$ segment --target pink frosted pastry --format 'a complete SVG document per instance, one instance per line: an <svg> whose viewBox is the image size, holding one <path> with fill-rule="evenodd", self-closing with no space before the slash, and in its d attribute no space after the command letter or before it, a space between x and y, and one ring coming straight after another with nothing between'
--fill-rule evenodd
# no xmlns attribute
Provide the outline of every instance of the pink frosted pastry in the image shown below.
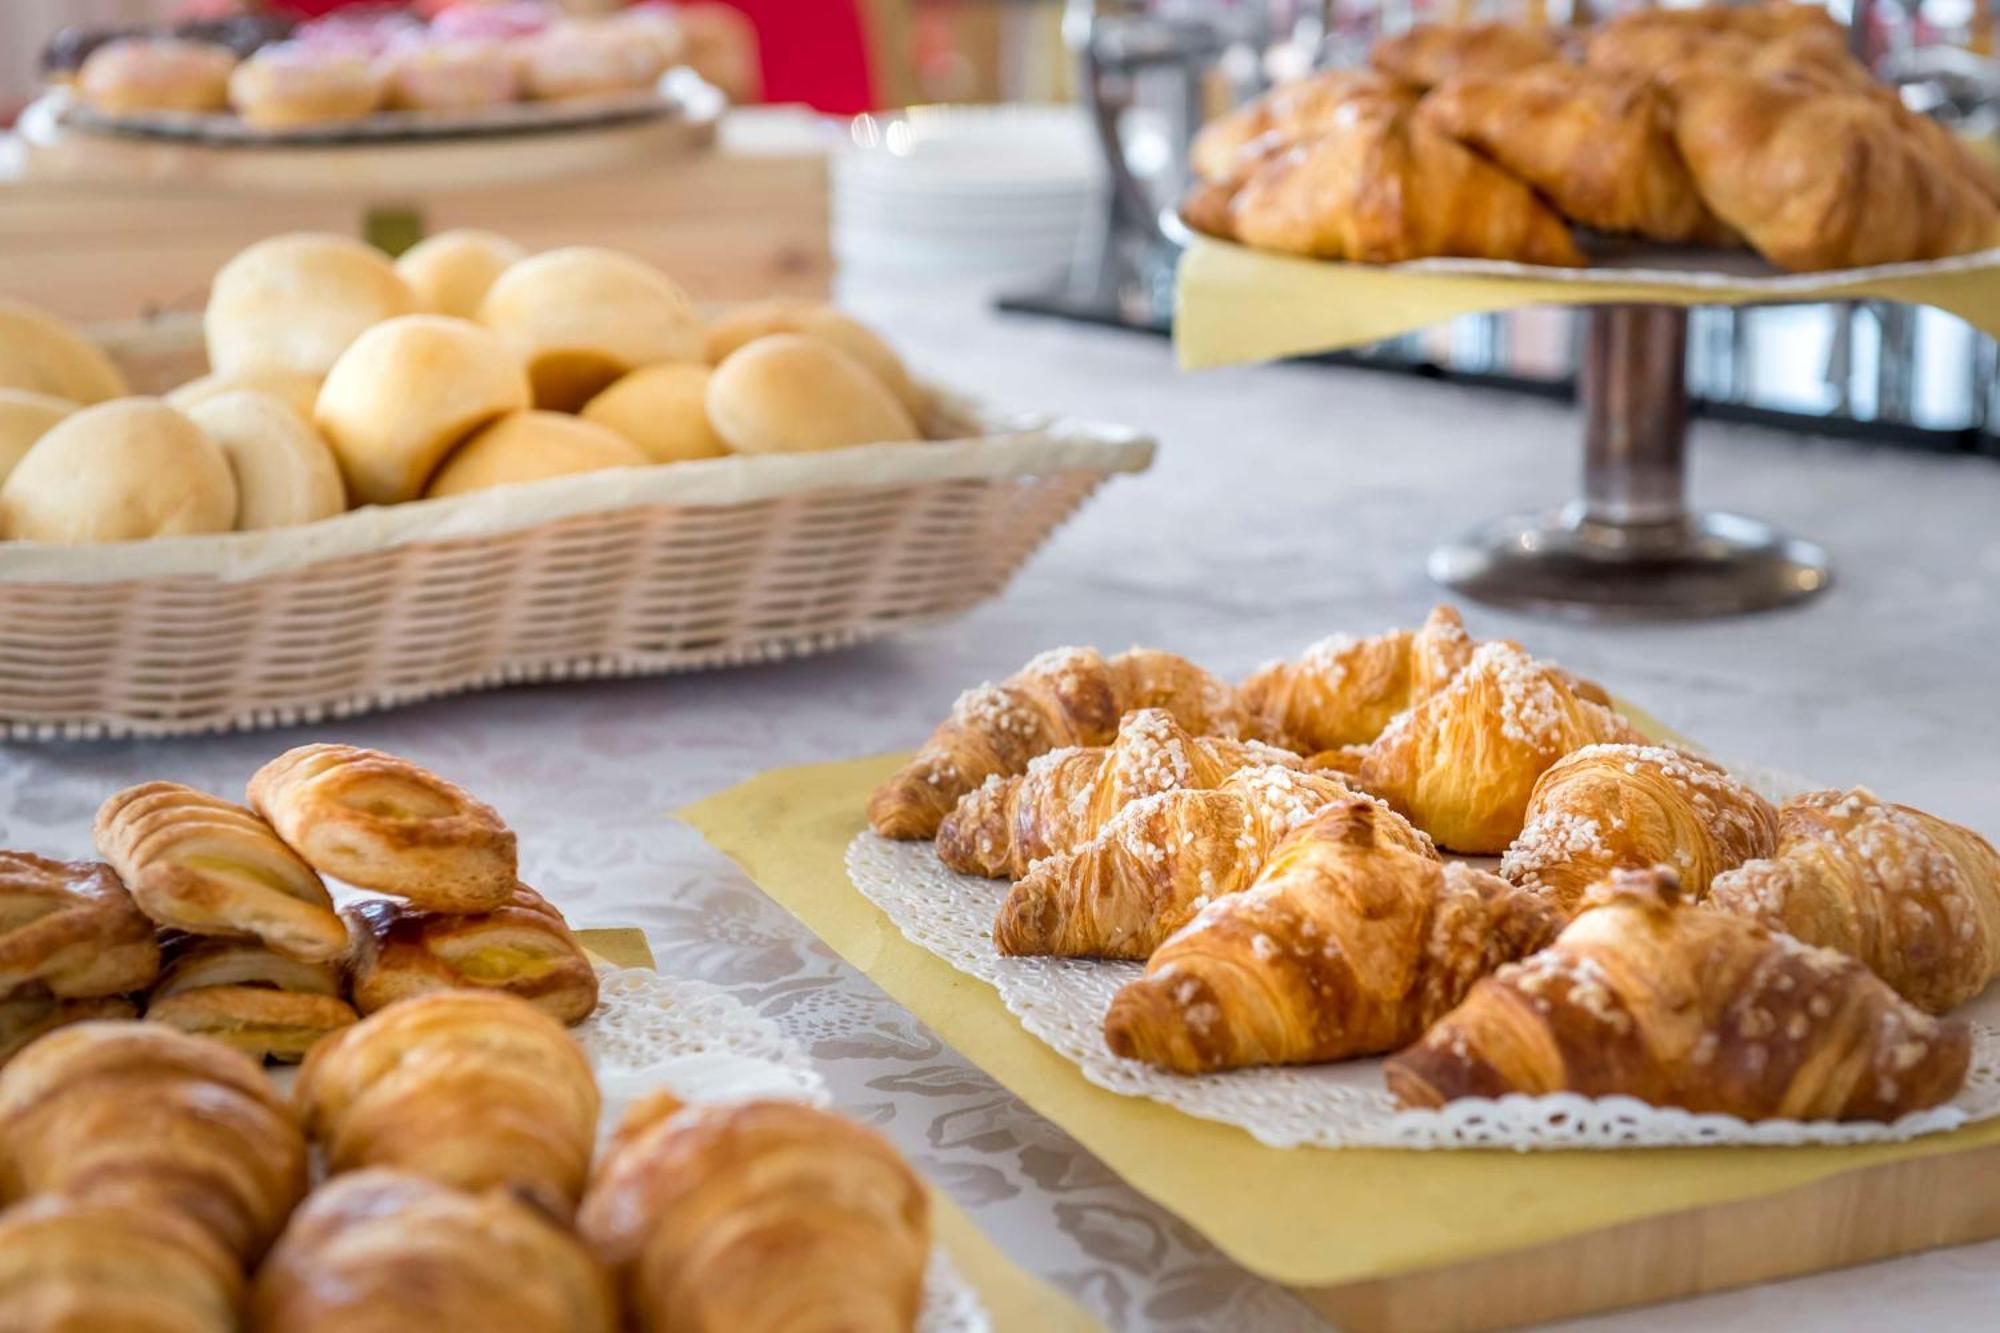
<svg viewBox="0 0 2000 1333"><path fill-rule="evenodd" d="M522 42L523 72L529 96L544 100L580 98L630 91L650 86L667 66L656 43L636 39L615 22L565 22Z"/></svg>
<svg viewBox="0 0 2000 1333"><path fill-rule="evenodd" d="M355 120L367 116L381 108L385 89L383 75L372 58L336 48L317 48L294 41L270 45L237 67L229 82L230 103L246 123L265 130L282 130Z"/></svg>
<svg viewBox="0 0 2000 1333"><path fill-rule="evenodd" d="M397 48L388 58L388 103L398 109L463 111L515 102L521 96L522 84L518 62L499 42L463 39L414 43Z"/></svg>
<svg viewBox="0 0 2000 1333"><path fill-rule="evenodd" d="M431 22L430 33L440 40L505 40L533 36L547 29L555 17L549 5L532 0L508 0L502 3L461 3L451 5L436 13Z"/></svg>

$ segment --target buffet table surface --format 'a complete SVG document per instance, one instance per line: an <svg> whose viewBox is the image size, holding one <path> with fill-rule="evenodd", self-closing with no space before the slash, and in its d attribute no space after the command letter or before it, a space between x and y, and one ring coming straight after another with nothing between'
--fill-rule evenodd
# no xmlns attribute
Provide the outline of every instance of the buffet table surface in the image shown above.
<svg viewBox="0 0 2000 1333"><path fill-rule="evenodd" d="M173 742L11 746L0 752L0 844L84 857L96 804L124 784L163 777L231 794L265 758L307 739L335 739L407 753L494 803L519 832L525 875L581 925L642 925L663 969L720 983L806 1042L847 1111L879 1126L1024 1266L1068 1290L1114 1329L1316 1328L1303 1306L1225 1260L979 1073L814 940L669 812L766 768L908 747L920 741L962 687L1004 675L1036 651L1066 642L1170 647L1232 676L1337 629L1364 632L1417 621L1438 595L1422 571L1431 544L1495 513L1566 499L1577 463L1574 418L1558 405L1356 371L1277 366L1178 376L1163 341L989 313L976 292L850 292L850 305L882 326L924 372L1005 404L1060 410L1152 430L1164 447L1152 474L1113 482L999 600L964 621L837 655L691 677L519 689L283 732ZM1509 637L1594 677L1715 750L1841 785L1860 782L2000 838L2000 708L1991 694L2000 642L2000 465L1705 425L1696 427L1696 497L1771 519L1827 544L1838 565L1835 589L1798 612L1703 624L1587 627L1465 608L1475 634ZM2000 1241L1578 1323L1590 1329L1986 1328L2000 1284Z"/></svg>

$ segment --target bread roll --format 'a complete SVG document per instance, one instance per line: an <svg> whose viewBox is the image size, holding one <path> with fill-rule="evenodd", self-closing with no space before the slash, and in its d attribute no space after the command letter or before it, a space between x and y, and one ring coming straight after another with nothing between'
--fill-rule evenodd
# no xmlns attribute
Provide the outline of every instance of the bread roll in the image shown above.
<svg viewBox="0 0 2000 1333"><path fill-rule="evenodd" d="M800 452L921 438L913 419L895 395L858 361L824 341L795 334L777 334L756 340L729 356L712 374L707 391L708 416L720 436L736 451L749 453Z"/></svg>
<svg viewBox="0 0 2000 1333"><path fill-rule="evenodd" d="M321 391L314 420L334 450L355 504L400 502L420 497L448 452L493 418L528 407L530 386L518 358L504 342L476 324L443 316L410 315L385 322L365 332L332 368Z"/></svg>
<svg viewBox="0 0 2000 1333"><path fill-rule="evenodd" d="M186 413L217 395L244 390L265 394L281 401L304 422L311 423L322 377L279 368L265 368L242 371L234 374L212 373L184 383L164 396L171 406Z"/></svg>
<svg viewBox="0 0 2000 1333"><path fill-rule="evenodd" d="M87 405L125 396L130 392L126 379L108 355L55 318L27 304L0 298L0 387L24 389Z"/></svg>
<svg viewBox="0 0 2000 1333"><path fill-rule="evenodd" d="M404 253L394 265L425 310L434 313L476 320L481 302L494 281L506 269L527 256L527 251L511 239L486 230L452 229L427 238Z"/></svg>
<svg viewBox="0 0 2000 1333"><path fill-rule="evenodd" d="M33 444L53 426L76 410L78 405L69 400L28 390L0 388L0 483L4 480Z"/></svg>
<svg viewBox="0 0 2000 1333"><path fill-rule="evenodd" d="M227 106L227 86L238 60L228 48L206 42L136 37L110 42L90 55L79 70L77 88L84 101L97 110L113 116L160 111L198 113L220 111Z"/></svg>
<svg viewBox="0 0 2000 1333"><path fill-rule="evenodd" d="M334 454L321 436L280 400L262 392L239 390L219 394L197 405L186 415L223 450L235 478L238 496L237 530L254 530L290 526L314 521L345 511L345 490Z"/></svg>
<svg viewBox="0 0 2000 1333"><path fill-rule="evenodd" d="M699 317L687 295L665 274L633 257L593 247L571 247L545 252L514 264L497 278L483 301L479 319L517 349L527 364L538 407L573 412L625 372L652 363L702 360L703 339Z"/></svg>
<svg viewBox="0 0 2000 1333"><path fill-rule="evenodd" d="M920 420L929 407L928 396L917 386L898 354L876 333L856 319L823 302L779 298L742 307L710 324L706 336L706 356L715 365L752 340L784 331L817 338L835 346L863 364L893 391L913 417Z"/></svg>
<svg viewBox="0 0 2000 1333"><path fill-rule="evenodd" d="M292 233L257 242L232 258L215 277L204 317L204 331L211 370L231 375L274 368L323 377L342 353L364 330L381 321L417 311L417 300L386 257L361 241L326 233Z"/></svg>
<svg viewBox="0 0 2000 1333"><path fill-rule="evenodd" d="M431 497L454 495L496 487L609 468L645 466L650 461L638 445L600 426L561 413L523 410L502 418L472 437L440 468L425 494Z"/></svg>
<svg viewBox="0 0 2000 1333"><path fill-rule="evenodd" d="M80 410L60 422L30 449L0 487L0 535L14 539L74 545L229 531L238 510L235 481L223 451L188 418L156 398L126 398Z"/></svg>
<svg viewBox="0 0 2000 1333"><path fill-rule="evenodd" d="M589 401L581 413L582 419L612 430L640 447L653 462L660 463L724 456L730 451L708 421L705 401L710 372L706 367L685 363L671 363L645 367L628 373Z"/></svg>
<svg viewBox="0 0 2000 1333"><path fill-rule="evenodd" d="M373 60L362 54L286 41L265 47L236 67L228 82L228 101L245 123L259 130L279 131L356 120L372 114L382 106L386 95L386 76Z"/></svg>

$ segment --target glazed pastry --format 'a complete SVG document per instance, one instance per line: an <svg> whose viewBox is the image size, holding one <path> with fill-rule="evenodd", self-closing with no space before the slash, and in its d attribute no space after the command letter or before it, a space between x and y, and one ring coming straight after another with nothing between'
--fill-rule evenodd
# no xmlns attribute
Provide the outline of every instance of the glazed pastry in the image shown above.
<svg viewBox="0 0 2000 1333"><path fill-rule="evenodd" d="M522 81L518 64L496 44L474 41L426 41L390 56L386 95L387 104L395 109L463 113L513 102L521 95Z"/></svg>
<svg viewBox="0 0 2000 1333"><path fill-rule="evenodd" d="M171 1211L134 1203L83 1200L52 1194L24 1201L0 1214L0 1327L15 1333L237 1333L243 1282L238 1262L198 1226Z"/></svg>
<svg viewBox="0 0 2000 1333"><path fill-rule="evenodd" d="M131 391L123 373L105 352L54 317L26 303L0 298L0 387L28 390L85 406L128 395Z"/></svg>
<svg viewBox="0 0 2000 1333"><path fill-rule="evenodd" d="M1419 631L1393 630L1364 640L1337 634L1312 645L1296 662L1276 662L1262 668L1243 684L1240 694L1258 735L1308 754L1372 742L1395 715L1442 689L1470 659L1475 646L1455 608L1437 606Z"/></svg>
<svg viewBox="0 0 2000 1333"><path fill-rule="evenodd" d="M0 484L4 482L14 467L33 445L54 426L77 410L78 405L68 400L30 390L0 387Z"/></svg>
<svg viewBox="0 0 2000 1333"><path fill-rule="evenodd" d="M1885 803L1864 787L1843 791L1815 791L1791 797L1779 810L1776 850L1714 880L1708 905L1857 959L1913 1005L1940 1014L1981 993L2000 973L2000 855L1973 831L1906 806Z"/></svg>
<svg viewBox="0 0 2000 1333"><path fill-rule="evenodd" d="M1646 76L1543 63L1500 75L1455 79L1432 92L1418 108L1418 120L1480 152L1530 184L1569 220L1605 233L1634 235L1666 244L1723 243L1728 234L1704 205L1672 136L1670 110L1664 96Z"/></svg>
<svg viewBox="0 0 2000 1333"><path fill-rule="evenodd" d="M880 1135L841 1117L795 1102L768 1101L680 1109L671 1097L657 1096L635 1105L608 1148L577 1221L586 1243L613 1274L632 1328L643 1333L774 1333L807 1328L839 1329L846 1333L905 1333L916 1328L930 1243L928 1199L919 1178Z"/></svg>
<svg viewBox="0 0 2000 1333"><path fill-rule="evenodd" d="M386 91L385 76L376 61L365 55L320 48L290 41L266 46L236 67L228 82L228 102L245 124L264 131L288 131L360 120L382 108Z"/></svg>
<svg viewBox="0 0 2000 1333"><path fill-rule="evenodd" d="M242 1262L261 1255L307 1187L307 1158L305 1140L261 1069L245 1056L221 1044L151 1023L95 1022L68 1026L36 1041L0 1071L0 1197L56 1192L90 1202L125 1203L178 1214L200 1225Z"/></svg>
<svg viewBox="0 0 2000 1333"><path fill-rule="evenodd" d="M1276 87L1268 93L1208 122L1195 136L1190 151L1190 163L1198 179L1223 182L1236 177L1246 162L1277 144L1291 145L1313 137L1332 124L1345 108L1356 102L1385 101L1393 107L1413 106L1420 90L1376 70L1340 68L1319 71Z"/></svg>
<svg viewBox="0 0 2000 1333"><path fill-rule="evenodd" d="M529 410L506 414L474 434L456 449L436 472L424 491L427 498L455 495L595 471L647 466L651 461L637 445L609 429L565 413Z"/></svg>
<svg viewBox="0 0 2000 1333"><path fill-rule="evenodd" d="M1305 767L1299 756L1262 743L1193 736L1163 709L1145 709L1127 713L1109 747L1072 747L1038 756L1021 776L994 777L961 800L939 829L935 846L942 862L957 872L1014 880L1028 874L1033 862L1072 849L1095 835L1113 816L1137 799L1169 790L1214 788L1244 767Z"/></svg>
<svg viewBox="0 0 2000 1333"><path fill-rule="evenodd" d="M136 37L113 41L95 50L83 63L77 75L77 93L91 108L110 116L132 116L158 112L203 113L221 111L228 105L228 86L238 58L221 45L170 38Z"/></svg>
<svg viewBox="0 0 2000 1333"><path fill-rule="evenodd" d="M1152 955L1144 977L1119 989L1106 1014L1103 1033L1112 1053L1190 1076L1246 1066L1318 1063L1392 1051L1411 1043L1494 968L1545 946L1560 928L1562 916L1543 898L1462 863L1442 864L1397 815L1368 798L1350 798L1324 807L1280 845L1248 890L1214 900Z"/></svg>
<svg viewBox="0 0 2000 1333"><path fill-rule="evenodd" d="M1398 717L1371 746L1359 765L1358 780L1432 836L1440 847L1467 854L1499 854L1521 833L1535 781L1562 756L1596 742L1643 743L1643 739L1621 716L1584 695L1566 673L1532 658L1512 643L1492 642L1479 646L1468 665L1445 688Z"/></svg>
<svg viewBox="0 0 2000 1333"><path fill-rule="evenodd" d="M561 22L521 43L523 84L528 95L539 100L562 100L605 96L645 89L656 81L667 65L657 44L637 40L611 23Z"/></svg>
<svg viewBox="0 0 2000 1333"><path fill-rule="evenodd" d="M1145 959L1211 901L1249 887L1279 843L1327 805L1356 795L1335 777L1266 767L1240 770L1214 789L1169 791L1128 804L1091 840L1036 864L1010 891L996 918L993 938L1001 954L1077 956ZM1393 815L1393 831L1413 853L1434 857L1429 840Z"/></svg>
<svg viewBox="0 0 2000 1333"><path fill-rule="evenodd" d="M599 993L595 971L558 910L532 889L519 884L511 900L492 911L470 914L441 914L383 898L359 902L344 910L353 941L349 962L355 1003L363 1013L372 1013L402 999L448 988L494 988L516 995L569 1026L582 1021L594 1011Z"/></svg>
<svg viewBox="0 0 2000 1333"><path fill-rule="evenodd" d="M774 334L759 338L726 357L711 373L704 400L709 421L720 438L736 453L789 453L918 440L923 436L912 416L891 389L858 360L827 341L796 334Z"/></svg>
<svg viewBox="0 0 2000 1333"><path fill-rule="evenodd" d="M288 958L311 962L338 958L346 948L346 932L318 875L252 811L179 784L157 781L129 788L110 797L97 813L94 834L98 848L128 886L140 910L160 924L193 933L255 939Z"/></svg>
<svg viewBox="0 0 2000 1333"><path fill-rule="evenodd" d="M211 373L182 384L164 395L168 404L191 418L195 408L220 395L241 391L253 391L279 400L302 421L310 424L322 380L320 376L282 369L250 369L233 374Z"/></svg>
<svg viewBox="0 0 2000 1333"><path fill-rule="evenodd" d="M365 330L385 320L416 312L418 301L384 254L353 238L327 233L294 233L268 238L239 252L216 274L204 312L203 327L210 370L228 376L275 369L324 378L337 359Z"/></svg>
<svg viewBox="0 0 2000 1333"><path fill-rule="evenodd" d="M249 780L249 803L293 850L315 869L356 886L402 897L421 906L446 911L482 911L506 903L517 886L516 839L494 810L447 781L403 759L377 751L324 743L297 747L266 764Z"/></svg>
<svg viewBox="0 0 2000 1333"><path fill-rule="evenodd" d="M342 970L337 961L307 962L285 958L256 942L180 934L167 941L165 970L146 1002L145 1019L223 1042L256 1060L296 1064L319 1039L358 1020L342 994Z"/></svg>
<svg viewBox="0 0 2000 1333"><path fill-rule="evenodd" d="M792 333L825 341L859 362L892 391L913 419L920 422L930 407L929 395L916 383L896 351L869 327L827 303L788 298L753 303L730 311L709 325L705 337L705 355L710 365L719 365L737 350L761 338L778 333Z"/></svg>
<svg viewBox="0 0 2000 1333"><path fill-rule="evenodd" d="M1685 905L1670 872L1618 870L1586 896L1586 908L1547 949L1488 977L1414 1046L1389 1060L1385 1073L1390 1091L1403 1107L1436 1107L1458 1098L1572 1092L1592 1097L1630 1096L1652 1104L1756 1120L1775 1118L1889 1121L1948 1100L1964 1082L1972 1044L1965 1024L1931 1017L1907 1004L1857 962L1732 916Z"/></svg>
<svg viewBox="0 0 2000 1333"><path fill-rule="evenodd" d="M1245 715L1231 686L1184 659L1165 652L1136 648L1107 659L1093 649L1068 647L1040 654L1000 685L986 684L960 695L948 717L910 761L871 796L867 814L874 831L885 838L934 838L945 815L989 777L1019 775L1035 757L1061 747L1110 744L1126 712L1162 707L1192 734L1234 739L1245 734Z"/></svg>
<svg viewBox="0 0 2000 1333"><path fill-rule="evenodd" d="M345 490L337 460L324 439L280 399L257 391L237 390L212 396L187 411L188 418L223 451L235 482L237 498L236 530L259 530L310 523L345 511Z"/></svg>
<svg viewBox="0 0 2000 1333"><path fill-rule="evenodd" d="M1585 892L1615 868L1672 867L1688 900L1700 902L1714 877L1755 857L1770 856L1777 846L1778 812L1768 801L1704 759L1664 746L1601 743L1573 751L1548 769L1534 785L1523 830L1502 857L1500 872L1508 880L1546 896L1566 917L1578 909Z"/></svg>
<svg viewBox="0 0 2000 1333"><path fill-rule="evenodd" d="M448 990L403 1000L324 1040L308 1055L293 1093L309 1133L319 1144L332 1174L374 1166L400 1168L470 1192L502 1187L566 1219L582 1192L594 1142L600 1100L588 1061L560 1024L521 999L493 990Z"/></svg>
<svg viewBox="0 0 2000 1333"><path fill-rule="evenodd" d="M474 1196L410 1173L381 1169L345 1174L320 1187L296 1213L256 1276L251 1299L251 1326L274 1333L359 1333L400 1329L491 1330L509 1333L613 1333L617 1326L609 1280L577 1240L536 1210L498 1190Z"/></svg>
<svg viewBox="0 0 2000 1333"><path fill-rule="evenodd" d="M82 545L229 531L239 509L236 484L224 452L189 419L157 399L136 397L101 403L70 414L37 440L0 485L0 537L65 545Z"/></svg>
<svg viewBox="0 0 2000 1333"><path fill-rule="evenodd" d="M0 1067L45 1034L73 1024L100 1021L137 1019L139 1010L134 1002L122 996L82 999L60 999L32 988L0 1000Z"/></svg>
<svg viewBox="0 0 2000 1333"><path fill-rule="evenodd" d="M1671 76L1690 63L1703 63L1759 74L1806 72L1860 86L1872 80L1848 49L1848 31L1820 6L1780 0L1776 3L1703 6L1689 9L1649 8L1618 15L1595 27L1585 38L1583 53L1587 65L1612 71L1653 76Z"/></svg>
<svg viewBox="0 0 2000 1333"><path fill-rule="evenodd" d="M708 367L687 363L669 363L643 367L624 375L590 400L579 414L584 421L610 429L639 447L652 463L665 463L726 456L731 450L709 422L705 398L711 373Z"/></svg>
<svg viewBox="0 0 2000 1333"><path fill-rule="evenodd" d="M151 922L142 914L109 866L91 863L55 861L24 852L0 851L0 998L43 993L60 998L106 997L145 989L159 972L160 956Z"/></svg>
<svg viewBox="0 0 2000 1333"><path fill-rule="evenodd" d="M507 237L488 231L460 227L428 236L398 257L394 267L427 312L468 320L477 319L479 307L492 283L511 265L527 257L526 249Z"/></svg>
<svg viewBox="0 0 2000 1333"><path fill-rule="evenodd" d="M1561 38L1549 28L1504 22L1419 24L1390 39L1374 44L1368 59L1375 68L1405 82L1429 89L1455 77L1497 75L1562 58Z"/></svg>

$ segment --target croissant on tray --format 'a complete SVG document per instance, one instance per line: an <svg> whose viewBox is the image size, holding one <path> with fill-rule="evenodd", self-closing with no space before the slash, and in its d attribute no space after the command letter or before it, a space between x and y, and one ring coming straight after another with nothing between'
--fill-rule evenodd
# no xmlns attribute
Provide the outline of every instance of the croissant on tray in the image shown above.
<svg viewBox="0 0 2000 1333"><path fill-rule="evenodd" d="M1125 713L1160 707L1193 734L1234 738L1245 734L1245 718L1231 685L1171 653L1136 648L1109 658L1089 648L1060 648L1041 654L1004 682L967 691L913 759L871 796L867 813L872 827L881 836L899 839L931 839L959 800L991 777L1023 774L1031 760L1056 748L1110 744Z"/></svg>
<svg viewBox="0 0 2000 1333"><path fill-rule="evenodd" d="M1499 74L1563 58L1563 45L1556 33L1546 27L1504 22L1418 24L1395 37L1376 43L1368 59L1375 68L1411 84L1430 88L1457 76Z"/></svg>
<svg viewBox="0 0 2000 1333"><path fill-rule="evenodd" d="M1858 960L1913 1005L1940 1014L1981 993L2000 973L2000 853L1973 831L1914 809L1885 802L1863 787L1842 791L1814 791L1789 798L1779 810L1775 851L1715 878L1706 906L1751 920Z"/></svg>
<svg viewBox="0 0 2000 1333"><path fill-rule="evenodd" d="M1239 693L1257 731L1304 753L1315 754L1373 741L1395 715L1443 688L1470 659L1475 646L1455 608L1438 605L1418 631L1394 630L1364 639L1335 634L1309 647L1297 660L1267 664L1244 682Z"/></svg>
<svg viewBox="0 0 2000 1333"><path fill-rule="evenodd" d="M1019 879L1040 859L1069 850L1095 835L1112 817L1135 800L1169 790L1214 788L1240 769L1253 766L1304 767L1305 761L1296 754L1256 742L1194 736L1162 709L1142 709L1126 715L1109 747L1073 747L1039 756L1019 777L993 778L964 798L940 826L935 849L946 866L961 873Z"/></svg>
<svg viewBox="0 0 2000 1333"><path fill-rule="evenodd" d="M1946 1101L1962 1087L1970 1057L1970 1032L1960 1021L1935 1019L1907 1003L1859 963L1734 916L1684 904L1671 872L1619 870L1586 896L1586 908L1548 948L1483 980L1415 1045L1387 1062L1388 1089L1403 1107L1436 1107L1458 1098L1570 1092L1591 1096L1629 1095L1652 1104L1741 1117L1887 1121Z"/></svg>
<svg viewBox="0 0 2000 1333"><path fill-rule="evenodd" d="M1555 763L1535 782L1522 831L1502 856L1500 872L1508 880L1548 896L1566 916L1577 910L1586 891L1616 868L1644 868L1664 864L1676 870L1685 897L1700 902L1714 877L1755 857L1769 856L1778 843L1778 812L1768 801L1706 760L1663 746L1601 743L1576 750Z"/></svg>
<svg viewBox="0 0 2000 1333"><path fill-rule="evenodd" d="M197 1224L171 1211L141 1203L107 1202L47 1193L0 1212L0 1328L12 1333L238 1333L242 1283L240 1262Z"/></svg>
<svg viewBox="0 0 2000 1333"><path fill-rule="evenodd" d="M1361 101L1383 101L1404 107L1416 103L1418 89L1379 71L1368 69L1328 69L1279 85L1268 93L1208 122L1195 136L1190 147L1190 163L1197 178L1210 182L1234 179L1254 154L1275 146L1292 144L1312 137L1331 124L1346 106Z"/></svg>
<svg viewBox="0 0 2000 1333"><path fill-rule="evenodd" d="M1395 1050L1411 1042L1494 967L1538 949L1554 937L1562 916L1546 899L1461 863L1441 864L1392 811L1367 798L1350 798L1325 807L1281 844L1248 890L1212 902L1154 953L1142 978L1119 989L1104 1018L1104 1036L1112 1053L1190 1076L1246 1066L1316 1063Z"/></svg>
<svg viewBox="0 0 2000 1333"><path fill-rule="evenodd" d="M1866 70L1849 52L1847 31L1820 6L1786 1L1778 3L1703 6L1689 9L1647 8L1616 16L1595 27L1584 40L1584 63L1602 70L1647 76L1674 75L1690 64L1712 64L1758 74L1799 73L1860 87L1871 82Z"/></svg>

